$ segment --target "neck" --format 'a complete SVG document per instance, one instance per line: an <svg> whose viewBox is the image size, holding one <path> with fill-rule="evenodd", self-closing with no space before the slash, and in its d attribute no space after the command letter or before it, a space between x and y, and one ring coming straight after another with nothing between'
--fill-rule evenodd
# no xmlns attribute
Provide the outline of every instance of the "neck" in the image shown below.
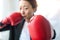
<svg viewBox="0 0 60 40"><path fill-rule="evenodd" d="M24 19L26 20L25 21L29 23L32 16Z"/></svg>
<svg viewBox="0 0 60 40"><path fill-rule="evenodd" d="M25 21L29 23L30 19L25 19Z"/></svg>

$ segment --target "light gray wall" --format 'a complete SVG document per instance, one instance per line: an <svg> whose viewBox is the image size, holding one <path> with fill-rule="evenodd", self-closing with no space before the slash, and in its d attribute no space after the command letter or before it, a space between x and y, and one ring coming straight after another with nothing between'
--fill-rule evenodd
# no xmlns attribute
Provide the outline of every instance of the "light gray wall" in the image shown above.
<svg viewBox="0 0 60 40"><path fill-rule="evenodd" d="M4 0L3 3L3 16L2 17L4 18L13 12L18 10L18 2L17 4L18 0Z"/></svg>

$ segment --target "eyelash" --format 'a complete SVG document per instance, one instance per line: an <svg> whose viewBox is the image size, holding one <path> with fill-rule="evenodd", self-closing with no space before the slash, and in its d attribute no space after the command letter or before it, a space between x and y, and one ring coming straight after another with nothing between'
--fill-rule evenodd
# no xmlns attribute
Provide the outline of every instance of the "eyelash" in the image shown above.
<svg viewBox="0 0 60 40"><path fill-rule="evenodd" d="M24 8L26 10L29 8ZM21 7L20 10L22 9Z"/></svg>
<svg viewBox="0 0 60 40"><path fill-rule="evenodd" d="M27 9L29 8L24 8Z"/></svg>

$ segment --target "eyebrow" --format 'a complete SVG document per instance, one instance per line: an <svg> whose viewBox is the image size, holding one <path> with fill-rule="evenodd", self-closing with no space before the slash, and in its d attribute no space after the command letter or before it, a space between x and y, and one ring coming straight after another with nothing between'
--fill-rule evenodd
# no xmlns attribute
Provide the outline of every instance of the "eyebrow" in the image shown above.
<svg viewBox="0 0 60 40"><path fill-rule="evenodd" d="M30 6L24 5L24 7L28 7Z"/></svg>

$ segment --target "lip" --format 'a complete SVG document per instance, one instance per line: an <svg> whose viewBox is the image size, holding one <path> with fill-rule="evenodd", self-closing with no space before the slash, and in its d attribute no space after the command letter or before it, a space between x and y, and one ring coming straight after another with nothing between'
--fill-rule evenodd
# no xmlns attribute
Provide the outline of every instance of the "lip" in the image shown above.
<svg viewBox="0 0 60 40"><path fill-rule="evenodd" d="M23 15L21 16L25 17L27 16Z"/></svg>
<svg viewBox="0 0 60 40"><path fill-rule="evenodd" d="M22 13L22 16L25 16L25 13Z"/></svg>

